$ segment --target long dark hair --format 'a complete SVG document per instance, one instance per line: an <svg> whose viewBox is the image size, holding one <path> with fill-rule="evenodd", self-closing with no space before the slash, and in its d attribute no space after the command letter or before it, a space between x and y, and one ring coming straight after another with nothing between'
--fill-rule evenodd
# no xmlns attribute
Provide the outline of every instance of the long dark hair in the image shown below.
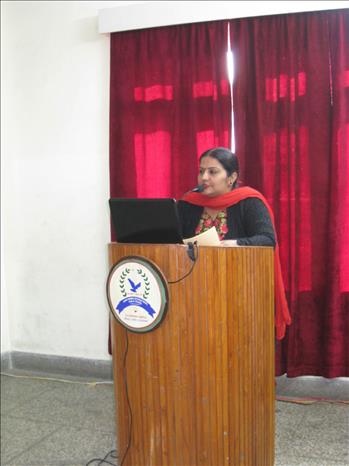
<svg viewBox="0 0 349 466"><path fill-rule="evenodd" d="M237 186L239 175L239 165L237 156L232 152L228 149L223 147L213 148L208 150L201 154L199 161L208 156L217 160L223 167L227 173L228 176L231 176L235 171L238 176L233 185L233 189Z"/></svg>

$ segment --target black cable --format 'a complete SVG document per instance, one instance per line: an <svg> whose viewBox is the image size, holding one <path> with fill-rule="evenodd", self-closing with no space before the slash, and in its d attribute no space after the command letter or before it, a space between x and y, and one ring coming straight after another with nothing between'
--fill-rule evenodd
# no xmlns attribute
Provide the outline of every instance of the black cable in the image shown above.
<svg viewBox="0 0 349 466"><path fill-rule="evenodd" d="M116 450L111 450L103 459L99 458L95 458L89 461L86 465L86 466L93 465L91 464L97 461L98 461L97 465L95 466L101 466L99 465L107 464L113 466L117 466L116 463L107 461L107 459L109 456L113 459L115 459L117 458L117 454Z"/></svg>
<svg viewBox="0 0 349 466"><path fill-rule="evenodd" d="M192 265L189 271L182 277L176 280L172 281L168 281L168 284L173 284L177 283L181 281L187 277L191 274L197 261L199 254L199 249L196 242L194 243L189 243L188 248L188 254L189 256L193 261ZM195 256L194 248L194 246L196 250L196 254ZM191 255L191 251L192 253L194 255Z"/></svg>
<svg viewBox="0 0 349 466"><path fill-rule="evenodd" d="M128 332L126 328L126 346L123 361L123 374L126 394L126 398L129 412L129 417L130 421L129 425L128 440L127 447L125 451L124 455L119 465L119 466L123 466L126 457L131 445L131 437L133 420L133 416L129 397L127 380L126 365L126 361L129 347ZM85 466L90 466L94 462L98 461L97 466L106 464L114 466L117 466L116 463L112 463L107 461L108 455L112 458L117 458L116 450L111 450L103 459L99 458L95 458L89 461Z"/></svg>
<svg viewBox="0 0 349 466"><path fill-rule="evenodd" d="M124 455L121 461L120 466L123 466L126 457L131 445L131 439L133 420L133 416L130 402L129 397L127 380L126 365L126 360L129 346L128 333L127 328L126 331L126 346L123 363L123 371L124 381L125 387L126 397L129 413L129 423L128 442Z"/></svg>

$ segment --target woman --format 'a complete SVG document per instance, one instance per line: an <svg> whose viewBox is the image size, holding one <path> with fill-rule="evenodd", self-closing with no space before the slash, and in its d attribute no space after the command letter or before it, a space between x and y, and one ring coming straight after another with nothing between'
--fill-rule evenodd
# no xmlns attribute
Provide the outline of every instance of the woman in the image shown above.
<svg viewBox="0 0 349 466"><path fill-rule="evenodd" d="M263 201L255 197L248 197L232 204L227 196L227 204L222 209L219 203L227 193L239 194L238 200L241 194L254 194L258 193L250 188L237 188L237 182L239 175L238 159L235 154L225 148L215 148L204 152L200 158L200 168L198 180L202 194L194 193L184 196L183 200L179 202L179 209L184 237L191 237L215 226L221 241L222 245L238 245L275 246L276 242L273 225L267 208Z"/></svg>
<svg viewBox="0 0 349 466"><path fill-rule="evenodd" d="M281 272L278 246L276 240L272 210L261 193L249 187L236 187L239 176L239 169L237 157L229 149L219 147L208 150L200 156L200 169L198 177L198 181L201 192L191 192L186 194L178 204L182 227L183 237L188 238L203 232L215 225L215 227L223 246L270 246L275 247L275 275L276 335L279 340L284 337L286 324L290 324L291 320L288 309Z"/></svg>

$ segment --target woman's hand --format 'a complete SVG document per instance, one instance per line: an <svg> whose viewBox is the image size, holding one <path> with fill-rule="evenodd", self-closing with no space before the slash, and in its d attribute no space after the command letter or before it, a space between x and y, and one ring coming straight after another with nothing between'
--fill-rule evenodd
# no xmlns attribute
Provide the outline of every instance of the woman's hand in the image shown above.
<svg viewBox="0 0 349 466"><path fill-rule="evenodd" d="M234 246L238 246L237 244L237 240L222 240L220 243L221 246L229 247Z"/></svg>

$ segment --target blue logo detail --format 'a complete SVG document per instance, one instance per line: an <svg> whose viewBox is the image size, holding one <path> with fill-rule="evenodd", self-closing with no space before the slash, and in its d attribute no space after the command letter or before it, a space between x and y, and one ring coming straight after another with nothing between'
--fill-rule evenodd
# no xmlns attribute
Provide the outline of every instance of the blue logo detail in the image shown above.
<svg viewBox="0 0 349 466"><path fill-rule="evenodd" d="M130 298L125 298L120 301L116 307L116 308L119 312L119 314L126 308L130 306L137 306L143 308L152 318L156 312L153 308L152 308L150 304L143 299L138 297L128 297Z"/></svg>
<svg viewBox="0 0 349 466"><path fill-rule="evenodd" d="M131 290L132 292L136 292L139 287L141 286L141 282L140 282L137 284L135 284L129 277L128 280L131 286Z"/></svg>

